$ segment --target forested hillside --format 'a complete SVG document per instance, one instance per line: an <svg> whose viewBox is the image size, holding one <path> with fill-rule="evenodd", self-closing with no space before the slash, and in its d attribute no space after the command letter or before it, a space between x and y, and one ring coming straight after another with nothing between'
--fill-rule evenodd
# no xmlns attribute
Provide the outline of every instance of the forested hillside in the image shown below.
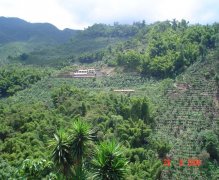
<svg viewBox="0 0 219 180"><path fill-rule="evenodd" d="M0 179L99 179L106 180L125 179L129 180L162 179L218 179L219 143L218 125L219 111L218 93L219 71L219 24L207 25L191 25L185 20L179 21L173 20L148 24L144 21L136 22L131 25L121 25L117 23L113 25L97 24L75 34L65 43L47 46L41 43L35 44L24 39L9 43L5 41L0 48L0 56L8 54L0 69ZM108 72L102 75L89 78L68 78L58 76L64 72L71 72L79 68L86 69L88 66ZM20 50L15 52L10 50L11 45ZM132 90L125 93L113 90ZM201 163L192 164L194 160Z"/></svg>
<svg viewBox="0 0 219 180"><path fill-rule="evenodd" d="M117 23L113 26L102 24L96 24L90 27L83 31L77 30L65 29L61 31L54 26L48 23L30 23L25 21L18 18L10 18L0 17L0 63L3 64L16 60L26 64L32 64L54 66L60 65L62 66L67 64L77 56L83 53L88 53L93 52L100 51L110 45L126 40L135 35L138 31L137 26L127 25L121 25ZM19 56L25 54L26 58L24 59Z"/></svg>
<svg viewBox="0 0 219 180"><path fill-rule="evenodd" d="M77 31L68 29L65 29L62 31L57 28L51 24L47 23L30 23L18 18L12 18L0 17L0 44L5 44L11 42L23 41L22 42L28 41L32 41L39 42L41 41L52 44L53 43L62 43L67 41L77 33Z"/></svg>

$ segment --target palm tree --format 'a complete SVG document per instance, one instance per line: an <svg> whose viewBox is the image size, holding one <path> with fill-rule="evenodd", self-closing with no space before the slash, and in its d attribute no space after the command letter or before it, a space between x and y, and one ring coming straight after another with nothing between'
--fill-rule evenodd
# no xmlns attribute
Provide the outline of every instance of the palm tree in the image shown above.
<svg viewBox="0 0 219 180"><path fill-rule="evenodd" d="M59 172L61 172L68 180L68 177L71 177L72 172L72 168L73 162L71 154L69 140L66 134L60 131L56 134L54 134L55 140L51 141L49 145L53 147L52 155L52 159L56 168L57 168Z"/></svg>
<svg viewBox="0 0 219 180"><path fill-rule="evenodd" d="M76 120L73 125L73 129L70 142L71 151L73 159L73 161L75 169L75 178L78 179L83 179L84 174L83 171L83 159L89 154L89 150L93 149L92 148L88 148L92 146L93 135L93 131L91 129L90 131L90 126L88 124L81 120Z"/></svg>
<svg viewBox="0 0 219 180"><path fill-rule="evenodd" d="M97 153L93 161L92 161L94 172L94 179L109 180L117 180L124 179L126 171L127 161L123 156L124 152L119 144L117 145L114 140L110 142L102 142L97 149Z"/></svg>

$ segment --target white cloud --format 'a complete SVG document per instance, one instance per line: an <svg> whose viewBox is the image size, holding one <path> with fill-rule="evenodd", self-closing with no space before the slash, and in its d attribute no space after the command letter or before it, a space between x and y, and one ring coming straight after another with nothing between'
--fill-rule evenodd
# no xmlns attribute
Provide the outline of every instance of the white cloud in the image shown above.
<svg viewBox="0 0 219 180"><path fill-rule="evenodd" d="M0 5L0 10L1 16L12 17L18 17L26 20L32 22L48 22L52 23L56 25L60 28L64 28L69 25L71 26L72 21L73 23L73 18L72 14L67 11L63 8L59 6L59 5L56 1L52 0L36 0L38 1L32 0L18 0L20 1L12 0L1 0Z"/></svg>
<svg viewBox="0 0 219 180"><path fill-rule="evenodd" d="M126 23L131 23L134 21L140 21L144 19L148 22L152 22L160 20L173 19L175 18L179 20L183 18L193 23L210 23L219 20L219 0L145 0L18 0L0 0L0 16L18 17L31 22L49 22L62 29L66 27L77 29L81 29L95 23L111 23L115 22Z"/></svg>

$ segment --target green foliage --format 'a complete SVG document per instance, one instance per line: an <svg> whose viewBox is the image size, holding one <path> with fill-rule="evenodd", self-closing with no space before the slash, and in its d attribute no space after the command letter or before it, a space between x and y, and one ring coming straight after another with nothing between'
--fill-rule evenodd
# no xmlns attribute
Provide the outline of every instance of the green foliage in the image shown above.
<svg viewBox="0 0 219 180"><path fill-rule="evenodd" d="M119 53L117 57L117 61L118 65L120 65L124 66L129 69L136 70L140 71L140 67L143 61L144 56L134 51L129 51L123 54Z"/></svg>
<svg viewBox="0 0 219 180"><path fill-rule="evenodd" d="M200 137L203 144L202 148L206 148L207 152L210 154L210 158L213 159L217 160L218 162L219 158L219 143L217 135L212 131L208 130L206 130L201 132L200 133Z"/></svg>
<svg viewBox="0 0 219 180"><path fill-rule="evenodd" d="M74 161L75 171L76 172L75 177L77 179L82 179L81 175L82 176L83 175L82 171L83 159L90 154L88 152L92 149L88 149L92 147L92 143L93 133L90 129L89 125L81 120L76 120L73 125L73 130L71 133L70 148L71 146L71 153Z"/></svg>
<svg viewBox="0 0 219 180"><path fill-rule="evenodd" d="M0 17L0 27L1 25L0 36L1 42L5 44L6 43L16 41L34 41L35 43L40 42L51 42L48 44L57 43L61 43L65 42L71 37L75 35L77 31L68 29L68 30L61 31L51 24L47 23L30 23L18 18L14 18Z"/></svg>
<svg viewBox="0 0 219 180"><path fill-rule="evenodd" d="M145 122L149 124L150 122L150 117L151 119L150 115L151 111L150 113L150 107L148 106L152 106L151 105L148 99L146 98L144 98L141 105L141 119L145 121Z"/></svg>
<svg viewBox="0 0 219 180"><path fill-rule="evenodd" d="M136 119L134 120L141 118L141 100L137 98L132 100L133 102L133 104L131 108L131 115L132 119Z"/></svg>
<svg viewBox="0 0 219 180"><path fill-rule="evenodd" d="M144 154L144 156L139 156L139 158L141 161L141 163L137 161L138 162L133 163L132 161L130 164L130 171L131 175L126 179L151 179L149 180L156 179L160 179L160 176L162 168L162 164L160 160L158 159L157 159L156 155L153 151L149 150L149 151L141 149L141 150L138 149L139 153Z"/></svg>
<svg viewBox="0 0 219 180"><path fill-rule="evenodd" d="M84 79L43 77L50 73L51 69L24 66L12 67L7 66L1 67L1 92L4 92L4 98L0 98L0 168L0 179L20 178L39 179L43 178L54 179L90 179L95 172L96 177L109 174L106 168L113 166L119 169L114 175L118 178L121 174L126 179L178 179L218 179L218 136L217 129L218 111L216 93L218 86L217 70L218 66L216 49L218 42L218 25L190 25L184 19L180 22L173 20L147 25L143 22L125 26L117 24L113 26L95 25L73 37L71 42L57 47L46 47L39 42L39 47L32 44L29 50L26 49L27 44L18 43L0 47L0 54L7 49L8 61L14 62L20 58L26 63L50 64L79 62L86 63L98 61L98 68L107 63L115 66L115 75L93 79ZM162 171L162 159L169 155L173 155L173 158L196 156L204 161L200 169L186 168L181 169L171 166L167 177L166 171ZM177 75L184 72L174 80L169 79L157 81L150 75L161 77ZM126 89L127 87L136 91L129 94L118 94L112 89ZM116 144L112 145L112 138L125 146L121 150ZM53 138L53 149L48 148L48 142ZM10 46L20 50L13 54ZM122 68L116 66L123 66L127 72L122 75ZM76 70L70 66L62 70ZM144 78L136 74L140 72L148 78ZM115 159L109 157L109 153L114 154ZM49 158L52 153L53 164ZM106 178L113 178L112 173ZM61 133L57 133L57 129L61 129ZM123 171L121 169L126 169L125 177ZM95 128L95 133L89 130ZM96 165L92 168L92 162Z"/></svg>
<svg viewBox="0 0 219 180"><path fill-rule="evenodd" d="M122 123L117 125L116 132L118 133L119 137L118 137L121 141L125 141L126 142L128 147L134 148L143 147L148 147L149 140L149 136L151 132L151 131L150 127L146 124L145 124L143 120L131 120L127 121L128 120L121 122Z"/></svg>
<svg viewBox="0 0 219 180"><path fill-rule="evenodd" d="M152 143L154 148L155 149L157 150L159 158L163 159L170 150L172 146L168 143L167 139L163 138L158 138L160 139L154 139Z"/></svg>
<svg viewBox="0 0 219 180"><path fill-rule="evenodd" d="M107 25L103 24L94 24L93 26L89 27L84 31L80 34L87 36L96 37L129 37L134 35L138 32L138 28L140 27L137 23L132 25L121 25L117 23L113 23L115 24L112 26ZM139 25L141 24L140 22Z"/></svg>
<svg viewBox="0 0 219 180"><path fill-rule="evenodd" d="M70 145L70 141L69 143L68 137L65 133L61 132L58 134L54 134L55 140L50 142L50 146L54 147L53 148L52 155L52 159L54 163L54 164L58 171L62 173L66 178L70 176L72 173L72 169L71 169L73 164L73 160L71 154Z"/></svg>
<svg viewBox="0 0 219 180"><path fill-rule="evenodd" d="M60 121L56 121L57 116L50 110L49 110L42 104L38 104L28 105L20 103L15 104L11 104L2 106L2 112L0 117L1 125L0 134L2 134L0 148L2 153L1 156L9 161L12 166L18 166L23 160L27 158L31 159L42 158L48 158L48 153L46 150L46 144L49 138L51 138L57 127L59 127L59 122L61 125L62 118Z"/></svg>
<svg viewBox="0 0 219 180"><path fill-rule="evenodd" d="M0 131L1 139L3 142L0 147L3 151L3 157L9 160L10 164L17 166L22 163L25 159L36 159L41 158L45 159L49 157L48 143L58 128L64 130L58 133L52 143L53 157L54 167L51 172L52 177L55 170L54 178L75 177L82 179L91 176L91 172L87 172L91 167L90 161L92 160L95 146L92 142L94 133L88 130L91 129L85 124L89 121L93 127L97 128L97 135L94 139L100 141L115 138L124 143L125 147L131 149L144 147L145 148L150 148L149 137L151 133L150 125L151 121L147 121L147 117L151 117L151 103L148 98L136 98L104 92L96 92L79 89L63 83L63 87L58 83L59 88L49 89L51 97L50 101L53 102L53 106L44 105L45 101L37 104L29 105L18 104L14 101L8 101L9 105L2 104L0 110L2 114L2 128ZM136 107L140 113L135 119L134 117L134 111L131 112L132 107ZM77 122L74 117L80 117L82 115L84 119ZM133 151L132 157L141 157L138 153ZM138 107L136 102L140 102L140 106ZM15 136L10 136L15 132ZM27 175L28 171L23 174ZM15 157L15 153L19 154Z"/></svg>
<svg viewBox="0 0 219 180"><path fill-rule="evenodd" d="M90 149L88 149L92 147L92 139L93 137L92 132L89 127L87 123L86 123L81 120L75 120L72 129L70 129L68 133L61 131L57 134L54 134L55 140L50 142L50 146L52 146L53 147L52 158L53 161L57 170L63 174L66 178L72 177L76 179L83 179L86 174L84 170L83 169L84 159L89 155Z"/></svg>
<svg viewBox="0 0 219 180"><path fill-rule="evenodd" d="M137 99L132 99L131 115L132 119L141 119L145 121L145 123L150 124L152 120L152 119L149 114L151 114L152 110L152 107L150 102L146 96L144 99L136 98Z"/></svg>
<svg viewBox="0 0 219 180"><path fill-rule="evenodd" d="M0 179L8 179L13 177L17 169L16 169L8 163L8 161L3 159L3 158L0 157Z"/></svg>
<svg viewBox="0 0 219 180"><path fill-rule="evenodd" d="M214 49L216 46L216 42L217 32L214 27L215 26L189 25L184 19L180 22L175 20L171 21L167 21L155 23L147 27L147 31L140 30L136 36L132 40L128 40L127 43L119 44L117 45L118 51L116 54L116 61L118 65L123 66L129 70L140 71L143 75L150 76L162 77L173 76L182 72L189 66L201 58L202 60L206 57L208 49ZM113 60L108 62L116 64ZM131 44L135 44L132 47Z"/></svg>
<svg viewBox="0 0 219 180"><path fill-rule="evenodd" d="M52 162L48 161L44 159L35 159L33 160L27 159L25 160L24 160L17 174L18 177L20 177L28 179L36 179L46 178L53 179L57 179L56 175L53 173L52 172L53 166Z"/></svg>
<svg viewBox="0 0 219 180"><path fill-rule="evenodd" d="M30 86L30 84L34 84L36 82L40 80L45 76L48 74L44 71L36 68L26 68L19 66L18 67L14 66L8 66L6 67L1 67L0 70L0 96L3 97L15 94L16 92L24 89Z"/></svg>
<svg viewBox="0 0 219 180"><path fill-rule="evenodd" d="M97 147L96 154L93 161L92 161L94 173L94 179L109 180L116 180L125 179L126 173L127 161L124 156L124 151L119 144L117 145L114 140L107 142L103 142Z"/></svg>
<svg viewBox="0 0 219 180"><path fill-rule="evenodd" d="M61 87L60 89L57 89L53 92L52 97L53 103L55 106L56 107L57 107L65 101L71 96L72 96L74 92L72 89L71 90L69 86L63 86L65 87Z"/></svg>
<svg viewBox="0 0 219 180"><path fill-rule="evenodd" d="M215 162L208 161L208 162L204 164L205 165L201 167L201 170L206 177L213 180L217 180L219 176L218 168L218 164Z"/></svg>
<svg viewBox="0 0 219 180"><path fill-rule="evenodd" d="M85 54L83 54L78 57L78 61L81 63L92 63L96 61L101 61L104 55L104 52L102 51L98 51L100 52Z"/></svg>
<svg viewBox="0 0 219 180"><path fill-rule="evenodd" d="M84 102L82 102L81 111L81 115L84 116L86 115L87 110L86 106Z"/></svg>
<svg viewBox="0 0 219 180"><path fill-rule="evenodd" d="M176 31L170 27L161 32L160 33L159 29L157 31L156 26L151 31L148 37L149 42L148 47L146 51L146 58L145 65L143 71L145 73L149 72L153 75L159 76L163 76L172 75L177 72L184 69L185 66L188 66L197 60L199 56L205 56L203 51L207 48L214 48L214 41L209 40L214 36L214 32L210 28L211 34L209 31L209 36L205 36L205 26L193 26L181 29L180 26ZM201 49L199 49L199 46L205 46ZM206 39L206 40L201 41L201 38ZM206 41L212 41L208 43ZM159 28L160 24L157 25Z"/></svg>

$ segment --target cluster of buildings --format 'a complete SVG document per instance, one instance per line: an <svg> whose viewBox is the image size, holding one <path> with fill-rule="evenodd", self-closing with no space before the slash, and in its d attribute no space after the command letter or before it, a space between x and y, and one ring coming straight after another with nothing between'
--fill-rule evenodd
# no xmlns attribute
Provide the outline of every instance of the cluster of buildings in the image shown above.
<svg viewBox="0 0 219 180"><path fill-rule="evenodd" d="M80 69L75 72L72 72L69 74L76 78L76 77L80 77L78 78L83 77L96 77L96 70L92 68L88 69Z"/></svg>

